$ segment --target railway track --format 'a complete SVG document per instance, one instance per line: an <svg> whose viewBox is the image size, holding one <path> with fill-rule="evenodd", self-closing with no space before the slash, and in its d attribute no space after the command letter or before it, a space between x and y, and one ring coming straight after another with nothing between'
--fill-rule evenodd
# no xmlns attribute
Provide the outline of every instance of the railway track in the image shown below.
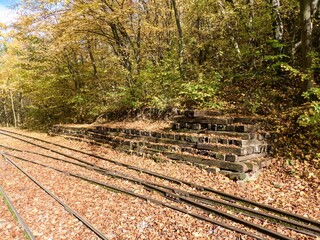
<svg viewBox="0 0 320 240"><path fill-rule="evenodd" d="M50 168L61 173L71 176L111 189L118 191L153 202L160 205L168 207L177 211L183 212L197 218L252 237L256 239L263 239L265 235L277 239L291 239L291 238L262 226L240 218L236 215L242 215L260 219L264 221L266 220L278 225L283 225L287 228L309 236L320 236L319 222L266 205L254 202L215 190L204 186L200 186L193 183L184 181L136 167L131 165L125 164L90 153L74 149L64 146L39 139L1 129L0 134L8 136L32 145L73 160L71 161L51 156L47 154L41 154L27 150L28 153L44 157L71 164L97 172L101 174L121 179L144 186L146 189L158 192L164 197L190 205L197 209L201 209L205 214L204 215L194 214L181 208L153 199L147 196L138 195L132 192L80 175L58 169L45 164L29 160L15 154L5 153L7 158L9 156L28 163L37 164L45 168ZM219 198L210 198L198 193L187 191L148 181L116 171L112 171L89 162L61 152L61 150L56 150L51 147L43 145L47 144L79 153L118 165L133 170L166 180L179 185L184 184L198 190L197 192L208 192L216 194ZM245 231L216 221L211 218L206 216L207 213L213 213L218 216L223 217L260 232L262 236ZM0 147L4 148L8 151L19 153L21 150L2 145ZM230 214L225 211L216 210L218 205L234 212ZM258 207L260 210L252 209L250 206Z"/></svg>
<svg viewBox="0 0 320 240"><path fill-rule="evenodd" d="M237 211L241 211L246 213L252 216L256 216L274 221L277 221L290 226L296 227L296 230L301 231L306 230L312 233L316 234L320 234L320 230L316 227L306 225L294 220L288 219L260 211L225 201L217 199L210 198L196 193L184 191L179 189L160 184L153 183L148 181L143 181L143 180L114 171L111 171L105 168L95 166L85 161L81 160L80 164L47 155L34 152L30 151L23 151L36 155L40 155L44 157L71 164L98 172L98 173L133 182L142 185L148 189L158 192L167 197L177 200L189 203L199 208L213 212L216 210L210 207L204 206L194 201L195 200L201 203L208 205L220 205L229 207ZM42 164L9 154L7 155L14 157L20 160L40 165L44 167L50 168L48 165ZM224 215L232 220L237 221L241 223L241 220L234 218L228 214ZM20 150L0 145L2 147L13 151L20 152ZM268 233L277 237L279 237L276 233L265 231ZM264 229L260 229L259 226L253 226L253 228L257 228L257 230L264 231ZM223 213L217 212L215 214L221 214Z"/></svg>
<svg viewBox="0 0 320 240"><path fill-rule="evenodd" d="M48 195L61 205L66 211L76 218L81 222L100 239L107 240L108 238L91 224L91 223L86 220L76 211L69 206L61 199L54 194L47 188L28 173L15 162L11 159L4 153L0 153L4 160L8 162L21 172L28 178ZM17 211L11 202L9 198L1 187L0 186L0 191L3 196L4 196L5 200L9 206L14 215L15 216L22 227L27 238L28 239L32 239L30 240L36 239L30 229Z"/></svg>
<svg viewBox="0 0 320 240"><path fill-rule="evenodd" d="M34 240L36 239L33 234L32 232L24 220L15 207L10 199L7 194L1 186L0 187L0 195L4 200L8 207L8 210L12 213L13 217L17 220L22 230L25 237L30 240Z"/></svg>

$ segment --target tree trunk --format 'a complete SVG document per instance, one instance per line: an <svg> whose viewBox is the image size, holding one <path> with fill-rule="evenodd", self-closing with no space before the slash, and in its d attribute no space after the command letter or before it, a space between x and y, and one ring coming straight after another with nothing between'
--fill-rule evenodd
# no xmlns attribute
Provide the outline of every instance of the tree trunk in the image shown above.
<svg viewBox="0 0 320 240"><path fill-rule="evenodd" d="M248 26L249 30L252 30L253 24L254 14L255 16L254 11L255 11L254 6L254 0L249 0L248 3L250 7L249 21Z"/></svg>
<svg viewBox="0 0 320 240"><path fill-rule="evenodd" d="M94 80L97 84L100 89L102 89L102 85L101 85L98 73L97 66L93 51L92 46L92 44L90 40L87 40L87 45L90 61L92 66L93 74L92 72Z"/></svg>
<svg viewBox="0 0 320 240"><path fill-rule="evenodd" d="M300 0L300 10L301 32L301 68L304 73L307 73L308 69L311 67L312 61L310 54L312 50L312 40L313 24L312 19L316 13L317 12L319 0ZM308 90L312 87L313 81L312 77L310 76L302 82L301 87L300 94Z"/></svg>
<svg viewBox="0 0 320 240"><path fill-rule="evenodd" d="M3 104L4 116L5 120L5 124L8 128L9 126L9 120L8 116L7 103L7 98L5 94L5 90L3 90L4 97L3 98L3 102L2 100Z"/></svg>
<svg viewBox="0 0 320 240"><path fill-rule="evenodd" d="M11 90L9 90L10 94L11 102L12 111L14 123L14 127L17 127L17 119L15 109L13 95Z"/></svg>
<svg viewBox="0 0 320 240"><path fill-rule="evenodd" d="M229 23L227 23L227 31L230 36L230 38L232 42L237 53L237 56L240 61L242 60L241 54L242 56L241 52L238 42L237 43L234 33L233 35L234 31ZM223 3L221 2L223 1L218 1L219 6L223 15L226 15L226 11Z"/></svg>
<svg viewBox="0 0 320 240"><path fill-rule="evenodd" d="M178 45L179 63L179 67L181 76L184 80L184 71L183 67L184 57L184 48L183 33L181 25L180 16L179 12L177 7L176 0L171 0L174 12L176 24L178 32L179 41Z"/></svg>
<svg viewBox="0 0 320 240"><path fill-rule="evenodd" d="M312 28L311 13L311 0L300 0L300 7L301 27L301 46L302 50L301 63L302 70L305 71L311 66L311 58L307 55L310 53L311 47Z"/></svg>
<svg viewBox="0 0 320 240"><path fill-rule="evenodd" d="M274 39L278 40L281 43L283 40L284 27L283 24L280 12L279 13L280 4L280 0L272 0L273 14L273 23Z"/></svg>
<svg viewBox="0 0 320 240"><path fill-rule="evenodd" d="M17 117L17 121L18 125L21 125L23 122L23 95L21 91L19 91L18 96L18 101L19 105L18 106Z"/></svg>

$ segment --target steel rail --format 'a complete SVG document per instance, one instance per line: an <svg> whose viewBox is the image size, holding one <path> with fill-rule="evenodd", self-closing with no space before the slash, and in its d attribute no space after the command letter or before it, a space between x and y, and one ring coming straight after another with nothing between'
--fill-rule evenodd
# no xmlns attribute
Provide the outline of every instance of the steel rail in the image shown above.
<svg viewBox="0 0 320 240"><path fill-rule="evenodd" d="M188 204L206 211L214 213L217 215L221 216L238 223L256 230L262 233L277 239L292 240L294 240L293 239L284 235L268 229L261 226L257 224L255 224L232 215L215 209L206 205L199 203L196 202L190 198L181 196L155 186L153 184L149 184L146 182L138 180L136 180L136 182L141 184L148 188L156 191L160 193L164 196L169 198L170 199L179 200ZM125 178L130 181L135 181L135 180L131 178ZM42 164L41 165L41 166L45 167L49 167L48 165ZM26 161L40 165L37 163L33 161ZM108 174L108 175L117 177L115 176L117 175L112 174ZM16 158L21 160L23 159L19 157ZM69 175L73 175L72 174L68 172ZM24 161L27 159L22 160Z"/></svg>
<svg viewBox="0 0 320 240"><path fill-rule="evenodd" d="M61 206L63 206L65 210L71 214L86 226L101 239L106 240L108 240L108 238L102 233L98 230L91 224L87 221L77 212L70 207L65 203L58 197L51 192L50 190L45 187L39 182L29 174L25 171L18 165L12 160L8 158L5 154L1 153L0 153L3 157L3 158L14 166L30 179L32 181L37 185L45 192L58 202Z"/></svg>
<svg viewBox="0 0 320 240"><path fill-rule="evenodd" d="M32 232L26 223L16 209L12 203L10 199L7 195L3 188L0 185L0 195L2 195L4 200L8 206L14 216L17 220L21 227L24 233L25 235L26 233L27 238L31 240L36 240L36 239Z"/></svg>
<svg viewBox="0 0 320 240"><path fill-rule="evenodd" d="M155 199L151 197L136 193L132 191L118 187L114 185L109 184L90 178L77 174L58 169L47 165L30 160L15 156L12 156L19 160L27 162L41 166L47 168L54 170L63 174L77 178L106 188L107 189L111 189L117 192L121 192L141 199L146 200L155 204L163 206L189 215L201 220L217 225L236 232L249 236L253 237L256 239L262 240L263 238L255 234L227 224L215 220L189 211L161 201ZM294 240L291 238L287 238L285 235L284 238L279 239L283 239ZM8 156L7 152L3 155ZM151 185L150 187L155 188ZM13 165L17 165L16 163Z"/></svg>
<svg viewBox="0 0 320 240"><path fill-rule="evenodd" d="M65 146L37 138L21 134L6 130L0 129L0 134L2 134L25 142L59 154L70 158L75 160L79 160L69 155L64 154L46 147L36 144L24 139L14 136L9 134L14 134L20 136L38 141L49 144L83 154L89 156L121 166L126 167L126 168L150 175L179 184L184 184L191 187L201 191L206 191L211 192L224 197L247 204L248 204L273 212L273 213L288 217L302 222L308 224L315 226L319 228L320 226L320 222L300 215L294 214L284 210L272 207L272 206L260 203L247 199L230 194L219 191L215 189L203 186L183 180L167 176L148 170L133 166L133 165L123 163L94 154Z"/></svg>
<svg viewBox="0 0 320 240"><path fill-rule="evenodd" d="M199 200L203 203L208 204L216 204L229 207L245 212L249 212L251 217L256 217L256 215L260 216L269 220L275 220L284 223L282 225L298 232L303 229L320 236L320 229L315 227L306 225L299 222L277 216L278 215L272 215L264 212L239 205L235 204L229 202L211 198L198 194L191 192L184 191L176 188L165 186L167 185L153 183L153 182L142 180L138 178L125 174L121 173L117 171L111 171L105 168L96 165L92 166L91 165L87 166L85 161L80 161L86 165L75 163L70 161L55 157L30 151L23 151L18 149L5 146L0 144L0 147L8 149L13 151L30 153L32 154L41 156L55 160L60 161L78 166L84 168L95 171L101 174L110 176L115 177L143 185L147 188L160 192L164 195L169 196L169 195L173 196L171 193L177 194L173 197L176 199L180 198L180 196L185 197L191 197L195 199ZM153 187L153 186L162 188L172 192L163 192L163 191ZM17 156L6 153L6 155L19 158ZM305 234L310 234L311 233L307 232ZM288 227L293 226L297 228Z"/></svg>

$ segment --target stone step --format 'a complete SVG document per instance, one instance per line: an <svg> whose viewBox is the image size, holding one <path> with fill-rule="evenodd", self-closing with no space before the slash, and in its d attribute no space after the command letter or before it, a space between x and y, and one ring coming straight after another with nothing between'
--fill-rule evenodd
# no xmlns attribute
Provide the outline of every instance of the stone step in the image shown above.
<svg viewBox="0 0 320 240"><path fill-rule="evenodd" d="M200 164L209 166L213 166L217 167L221 169L229 170L237 172L246 172L250 170L246 164L244 163L237 162L237 163L228 162L215 159L211 158L207 158L199 156L195 156L190 154L183 153L167 152L162 152L163 155L173 160L176 160L188 162L195 164Z"/></svg>
<svg viewBox="0 0 320 240"><path fill-rule="evenodd" d="M206 150L200 150L192 148L190 148L184 147L186 148L182 148L182 152L187 152L195 155L199 155L206 156L220 160L231 162L240 162L263 157L267 156L267 152L256 153L247 155L240 156L233 153L227 152L226 153L222 152Z"/></svg>
<svg viewBox="0 0 320 240"><path fill-rule="evenodd" d="M149 141L174 144L185 146L188 146L189 143L212 143L229 145L233 145L241 147L256 145L260 144L266 144L266 141L264 141L264 137L259 135L242 133L232 134L225 134L225 132L219 132L215 134L192 134L169 132L163 132L147 131L135 129L116 128L112 128L101 126L97 126L93 131L99 133L107 134L109 135L126 137L131 138L137 138L144 139Z"/></svg>
<svg viewBox="0 0 320 240"><path fill-rule="evenodd" d="M179 146L180 151L181 149L187 148L203 150L208 150L218 152L229 153L241 156L245 155L261 153L268 151L266 142L257 141L235 140L228 140L219 142L219 140L212 141L210 138L204 139L195 138L188 136L179 135L179 140L168 138L161 138L161 135L153 137L151 135L150 137L138 135L133 135L128 133L120 132L101 131L101 128L98 132L94 131L90 132L108 136L113 137L118 137L140 141L151 143L164 144L169 144ZM209 142L211 143L205 143L205 141ZM168 137L167 135L163 137ZM177 138L177 136L174 137Z"/></svg>
<svg viewBox="0 0 320 240"><path fill-rule="evenodd" d="M262 168L267 166L270 164L270 160L265 158L261 155L254 156L258 159L252 159L237 163L230 163L216 159L208 158L203 157L185 153L178 153L172 152L162 151L158 149L150 148L145 146L137 149L134 149L133 145L125 144L129 142L121 141L120 138L117 145L113 144L116 142L111 142L106 139L94 140L90 137L86 135L73 133L72 136L67 133L67 135L62 135L51 131L49 135L58 136L56 135L62 136L68 139L78 141L84 141L93 144L101 145L99 142L110 145L114 147L119 150L132 154L142 155L147 154L151 157L155 157L159 158L159 154L160 154L172 160L188 162L206 169L208 171L213 172L213 166L216 173L218 168L222 170L217 172L219 172L225 175L234 180L241 180L253 174L250 172L255 172Z"/></svg>
<svg viewBox="0 0 320 240"><path fill-rule="evenodd" d="M143 146L152 147L156 149L185 152L207 156L221 160L232 162L244 161L242 159L251 159L251 155L255 156L257 154L267 153L269 149L266 142L254 140L253 141L241 140L227 140L223 141L217 140L214 141L210 138L197 137L185 135L163 134L159 132L150 132L133 129L116 128L96 127L86 129L82 128L66 127L62 129L57 128L55 131L74 135L85 134L94 138L106 141L110 143L128 145L132 147L137 146Z"/></svg>
<svg viewBox="0 0 320 240"><path fill-rule="evenodd" d="M260 140L258 141L266 140L266 134L264 134L253 132L247 132L249 133L242 132L238 132L218 131L213 131L205 129L200 130L186 129L178 129L173 131L176 133L183 134L202 135L200 136L204 135L212 137L230 139L251 140Z"/></svg>
<svg viewBox="0 0 320 240"><path fill-rule="evenodd" d="M145 155L153 158L158 157L179 161L188 162L200 166L204 166L209 170L215 168L221 169L223 173L231 178L237 179L241 179L249 174L267 166L264 160L268 150L268 144L264 139L259 141L256 133L227 132L221 132L221 134L206 135L202 133L201 134L169 132L146 131L137 129L116 128L112 128L105 126L89 126L85 127L56 125L52 129L52 134L57 134L67 136L76 139L105 144L119 150L140 155Z"/></svg>
<svg viewBox="0 0 320 240"><path fill-rule="evenodd" d="M198 118L217 119L221 120L224 119L228 121L226 122L233 123L251 124L255 124L263 121L261 118L253 116L242 116L232 115L228 116L222 115L224 114L219 111L203 110L198 110L194 109L196 110L187 110L179 113L183 113L181 115L177 115L174 117L179 118L183 117L190 118Z"/></svg>
<svg viewBox="0 0 320 240"><path fill-rule="evenodd" d="M133 139L116 136L111 136L90 131L88 131L87 134L91 139L95 139L95 140L104 142L115 146L118 147L118 145L122 145L129 146L129 149L133 150L141 148L147 148L154 149L158 151L164 151L181 152L182 148L179 146L171 144L159 143L152 142L148 141L144 141L140 139Z"/></svg>
<svg viewBox="0 0 320 240"><path fill-rule="evenodd" d="M143 136L150 136L160 138L178 139L181 137L176 135L183 135L183 134L187 135L191 137L196 137L203 138L210 137L219 139L219 138L223 139L224 138L230 138L246 140L253 140L255 139L260 140L264 140L264 136L261 134L250 133L236 132L218 131L202 130L203 131L188 130L188 132L182 130L178 131L162 131L160 132L140 130L139 129L117 128L112 128L104 126L95 126L94 128L99 132L120 132L128 134ZM198 136L195 135L200 135Z"/></svg>
<svg viewBox="0 0 320 240"><path fill-rule="evenodd" d="M205 151L196 149L197 144L191 143L188 147L187 145L183 146L176 145L174 144L158 143L145 140L137 139L133 139L117 136L113 136L97 133L88 130L87 135L91 137L92 139L101 140L108 143L112 145L121 145L130 146L129 150L130 149L135 149L145 147L145 148L154 149L158 151L162 151L181 152L189 153L195 155L201 155L206 156L220 160L227 160L231 162L237 162L237 157L233 153L229 154L227 151L223 152L218 149L215 152L211 151Z"/></svg>
<svg viewBox="0 0 320 240"><path fill-rule="evenodd" d="M228 153L240 156L248 155L252 154L256 154L261 153L268 152L268 145L255 145L242 147L227 145L220 144L204 143L197 143L196 148L197 149L202 150L217 151L225 153Z"/></svg>
<svg viewBox="0 0 320 240"><path fill-rule="evenodd" d="M197 121L193 121L195 122L177 122L172 124L172 130L176 131L177 130L185 129L200 130L219 131L230 132L234 132L247 133L254 132L258 129L255 125L251 125L247 124L248 125L241 124L243 125L235 124L224 124L200 123Z"/></svg>
<svg viewBox="0 0 320 240"><path fill-rule="evenodd" d="M267 152L260 149L255 151L253 147L240 148L240 147L210 144L200 143L186 143L181 146L173 144L153 142L146 139L132 139L121 136L115 136L98 133L90 130L86 131L74 129L67 129L62 133L82 137L85 135L93 139L116 146L123 145L127 149L135 149L143 147L155 149L161 151L184 152L190 153L196 155L201 155L206 156L220 160L224 161L233 162L237 162L251 159L251 154L255 154L265 153ZM256 155L252 156L256 158ZM244 158L245 154L247 156Z"/></svg>
<svg viewBox="0 0 320 240"><path fill-rule="evenodd" d="M189 155L181 153L174 153L168 152L170 153L160 153L163 155L172 160L190 163L203 169L209 172L222 174L235 181L242 180L247 180L254 179L253 176L260 174L261 169L270 165L271 164L271 160L262 155L256 156L260 158L253 160L245 161L240 164L234 163L236 164L229 164L225 162L211 159L203 158L197 156ZM147 154L152 157L154 153L158 157L159 152L155 150L151 149L144 149L140 152Z"/></svg>
<svg viewBox="0 0 320 240"><path fill-rule="evenodd" d="M205 169L208 171L212 171L212 167L214 167L217 173L216 169L225 170L228 175L237 176L245 176L252 175L252 173L256 172L265 167L269 166L272 161L264 156L266 155L257 155L258 158L244 161L240 162L228 162L216 159L203 157L186 153L168 152L161 152L158 150L150 148L142 148L138 150L140 151L135 152L132 150L125 152L130 153L137 153L141 155L147 154L150 157L162 155L172 160L185 162L187 163L191 163L195 165ZM248 175L239 175L239 173L245 173Z"/></svg>
<svg viewBox="0 0 320 240"><path fill-rule="evenodd" d="M196 141L201 141L199 139L195 140L190 139L189 141L185 141L177 140L169 138L161 138L149 136L134 135L128 134L121 132L102 132L104 133L100 133L101 134L108 135L106 136L120 137L140 141L150 142L157 143L170 144L177 145L181 147L196 147ZM90 131L94 133L99 133L99 132L94 131Z"/></svg>

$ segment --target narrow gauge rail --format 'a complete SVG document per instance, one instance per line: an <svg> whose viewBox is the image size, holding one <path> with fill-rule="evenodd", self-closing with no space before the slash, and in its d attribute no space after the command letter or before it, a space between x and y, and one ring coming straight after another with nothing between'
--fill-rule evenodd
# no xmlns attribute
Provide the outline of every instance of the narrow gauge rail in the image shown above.
<svg viewBox="0 0 320 240"><path fill-rule="evenodd" d="M39 165L43 167L49 168L56 171L66 175L70 176L98 185L107 189L110 189L114 191L124 193L141 199L146 200L152 203L165 207L181 212L196 218L222 227L254 238L260 240L264 240L265 238L250 232L241 229L215 220L211 218L192 212L188 210L171 205L165 202L160 201L145 195L138 194L133 191L125 189L109 184L89 178L81 175L75 174L65 171L43 164L32 161L22 158L14 156L14 158L27 162ZM20 166L11 159L8 158L8 154L4 154L7 160L15 166L21 171L25 174L27 174ZM294 239L281 235L278 236L284 236L276 239L285 239L292 240Z"/></svg>
<svg viewBox="0 0 320 240"><path fill-rule="evenodd" d="M67 163L91 170L95 171L101 174L111 176L133 182L144 186L146 189L156 191L166 197L176 200L184 202L210 212L213 212L217 215L221 215L234 221L237 222L251 225L251 223L247 223L229 214L223 213L205 205L219 205L230 208L237 211L240 211L247 214L251 217L260 217L273 222L279 222L290 229L304 234L313 236L320 235L320 229L316 227L306 225L296 221L269 214L267 213L238 205L225 201L214 199L191 192L184 191L176 188L169 187L164 185L142 180L116 171L111 171L109 170L79 159L77 161L82 163L77 163L43 154L30 151L23 151L18 149L5 146L0 144L0 147L5 148L12 151L28 153L41 156L55 160ZM275 232L266 230L257 225L253 224L251 227L257 230L275 237L279 237ZM48 168L49 166L32 161L7 153L6 155L14 157L20 160L34 163ZM294 227L296 228L291 228L290 226Z"/></svg>
<svg viewBox="0 0 320 240"><path fill-rule="evenodd" d="M8 206L8 210L12 213L15 219L17 219L18 222L21 228L27 239L31 240L35 240L36 239L33 234L32 232L26 223L16 209L8 196L2 187L0 185L0 196L1 194L5 202Z"/></svg>
<svg viewBox="0 0 320 240"><path fill-rule="evenodd" d="M81 215L70 207L48 189L39 182L24 170L12 160L8 158L6 154L2 153L0 153L1 156L2 154L3 159L7 161L15 167L25 175L46 193L59 203L60 205L64 207L64 209L80 221L89 229L101 239L105 240L109 239L105 236L90 223L84 219ZM35 239L32 234L33 239Z"/></svg>
<svg viewBox="0 0 320 240"><path fill-rule="evenodd" d="M303 222L314 226L320 229L320 222L306 217L288 212L281 209L275 208L269 205L263 204L230 194L219 191L215 189L193 183L161 174L146 169L140 168L135 166L110 159L94 154L65 146L47 141L41 139L18 133L11 131L0 129L0 134L2 134L10 137L30 144L61 155L75 160L80 161L72 156L71 156L52 149L18 137L13 135L16 135L31 139L39 142L48 144L79 153L102 160L103 161L109 162L119 166L125 167L131 170L134 170L138 172L143 173L169 181L178 184L184 184L200 191L205 191L213 193L230 200L245 204L246 205L251 205L255 207L269 211L272 213L288 217L288 218Z"/></svg>
<svg viewBox="0 0 320 240"><path fill-rule="evenodd" d="M47 141L44 141L39 139L8 131L8 133L19 135L35 140L54 145L60 147L78 152L91 156L114 163L118 165L124 166L130 169L136 170L142 172L168 180L177 183L183 183L196 188L200 190L204 190L213 192L218 194L218 195L239 200L239 198L242 203L244 201L242 200L249 201L244 199L240 198L227 194L219 192L213 189L209 189L195 184L179 180L180 179L175 179L146 170L137 168L130 165L124 164L89 153L70 148L57 144L52 143ZM308 221L303 221L305 218L300 216L289 213L285 215L290 215L301 221L302 220L304 224L295 222L297 221L286 220L291 225L302 227L302 228L306 226L305 224L309 224L313 224L313 226L307 226L306 232L300 229L301 233L308 234L309 232L313 232L317 235L319 234L319 230L317 227L319 226L319 222L309 219L305 219ZM174 195L171 193L166 192L162 190L162 193L175 198L181 200L181 196L190 196L190 193L187 193L180 190L174 189L166 189L171 191L180 195ZM50 149L20 138L14 137L15 138L26 142L60 154L60 152ZM106 174L106 169L99 169L99 166L98 169L93 169L101 172L102 170L105 172L102 174ZM270 216L258 214L255 210L253 214L263 216L268 218ZM131 181L135 181L141 184L141 180L137 179L131 179ZM207 203L208 199L200 198L200 201ZM192 197L199 199L199 195L191 194ZM67 155L66 157L72 158L78 161L84 162L80 160ZM215 200L213 201L216 205L216 203L221 204L221 202ZM252 206L253 205L260 206L260 204L253 202ZM267 205L267 209L271 209L273 210L275 209ZM89 163L90 167L93 168L97 167ZM284 210L280 210L280 214L283 215ZM239 206L234 205L230 207L237 207L239 210ZM155 187L167 188L159 185ZM282 221L283 219L278 218L277 221ZM184 199L184 201L188 201L188 199ZM208 200L212 202L212 198ZM152 183L145 183L150 185ZM245 211L248 209L241 209ZM62 155L66 156L64 153ZM12 137L12 135L8 135Z"/></svg>
<svg viewBox="0 0 320 240"><path fill-rule="evenodd" d="M38 154L47 157L66 162L89 169L96 171L100 173L110 175L114 177L123 178L127 180L141 184L150 189L155 190L159 192L168 197L178 200L186 202L195 206L212 212L219 213L210 207L207 207L196 203L192 200L184 198L183 196L194 197L198 200L199 198L201 202L208 203L208 202L213 203L224 204L225 202L208 198L203 197L203 196L188 192L185 192L181 190L167 187L168 186L159 185L148 182L144 182L139 179L126 176L120 173L115 172L111 172L106 169L100 168L91 164L81 160L76 160L83 163L87 163L87 165L78 164L68 161L56 158L51 157L47 155L42 154ZM302 230L301 229L305 229L313 232L318 235L319 233L319 229L304 225L298 222L294 222L289 220L278 218L271 215L267 215L262 212L256 211L251 209L240 207L236 205L229 204L227 205L239 209L244 210L244 212L250 212L254 215L258 215L263 216L268 218L269 216L273 219L280 220L278 221L289 223L292 225L299 226L300 230L298 232L313 236L315 236L306 231ZM255 225L251 225L251 227L269 235L282 239L288 239L271 231L266 230ZM246 224L247 223L227 214L220 213L220 215L222 215L237 222ZM161 187L165 189L170 190L172 192L165 191L156 187ZM20 151L19 150L6 147L6 148L11 150ZM37 154L33 152L29 151L22 151L27 152ZM174 193L178 193L180 195L172 194ZM21 160L25 160L23 159L17 157ZM295 228L291 230L296 230Z"/></svg>

